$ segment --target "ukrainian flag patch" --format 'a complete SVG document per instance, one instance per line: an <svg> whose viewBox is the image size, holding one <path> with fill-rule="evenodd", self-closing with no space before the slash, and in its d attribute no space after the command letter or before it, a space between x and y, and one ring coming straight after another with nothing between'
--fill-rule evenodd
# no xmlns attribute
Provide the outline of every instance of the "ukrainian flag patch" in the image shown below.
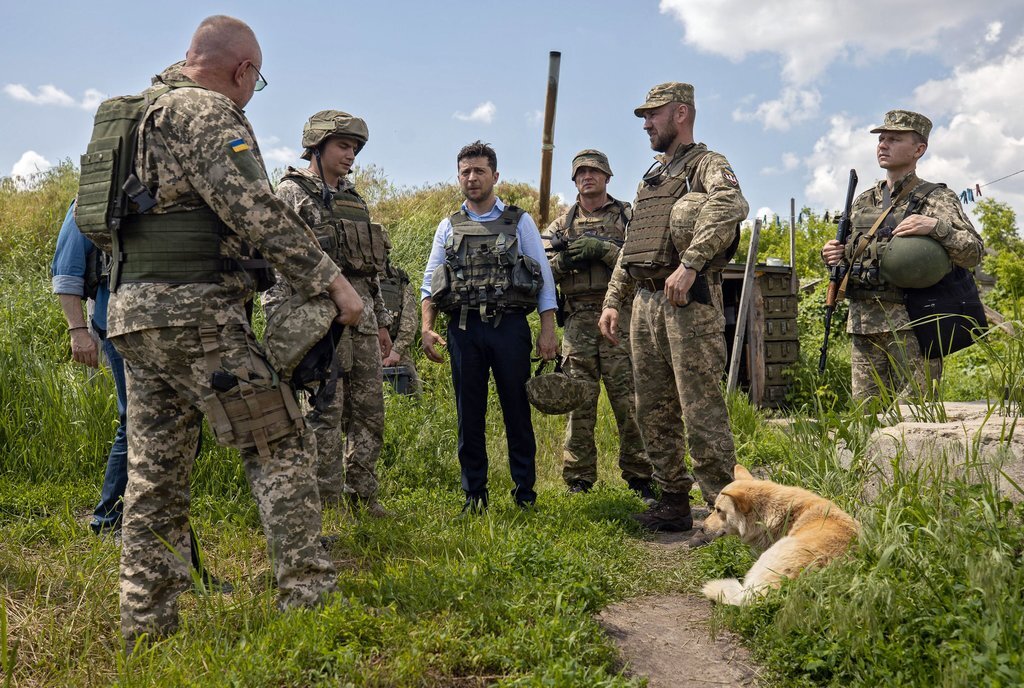
<svg viewBox="0 0 1024 688"><path fill-rule="evenodd" d="M236 153L245 151L250 149L246 142L241 138L239 138L229 142L229 147Z"/></svg>

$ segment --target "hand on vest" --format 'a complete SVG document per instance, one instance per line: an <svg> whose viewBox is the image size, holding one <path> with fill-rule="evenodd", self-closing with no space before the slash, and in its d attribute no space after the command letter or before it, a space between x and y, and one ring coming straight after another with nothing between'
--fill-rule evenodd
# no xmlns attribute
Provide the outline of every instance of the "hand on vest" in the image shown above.
<svg viewBox="0 0 1024 688"><path fill-rule="evenodd" d="M913 214L904 218L893 231L893 236L910 236L917 235L926 236L932 233L938 222L937 218L917 214Z"/></svg>
<svg viewBox="0 0 1024 688"><path fill-rule="evenodd" d="M601 240L595 237L587 236L583 236L573 241L567 251L568 255L573 261L584 262L598 260L602 259L608 250L607 242Z"/></svg>

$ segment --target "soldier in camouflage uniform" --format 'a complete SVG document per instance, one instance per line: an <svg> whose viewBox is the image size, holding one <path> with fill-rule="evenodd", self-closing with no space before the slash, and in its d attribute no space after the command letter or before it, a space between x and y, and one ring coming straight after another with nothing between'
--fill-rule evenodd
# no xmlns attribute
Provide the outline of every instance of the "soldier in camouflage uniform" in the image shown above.
<svg viewBox="0 0 1024 688"><path fill-rule="evenodd" d="M306 417L316 436L318 487L323 504L337 504L343 494L377 518L387 514L377 500L378 484L376 466L383 443L384 413L382 381L382 357L389 356L392 344L388 329L392 323L381 294L379 275L383 270L388 240L381 225L371 223L367 206L347 177L358 154L369 138L364 120L337 110L325 110L312 115L302 130L303 159L311 160L307 169L288 168L275 192L313 231L363 300L362 316L356 326L345 329L336 349L343 373L337 393L324 409L311 409ZM281 280L264 296L264 306L269 316L292 295L292 287L287 280Z"/></svg>
<svg viewBox="0 0 1024 688"><path fill-rule="evenodd" d="M630 305L625 306L619 318L619 343L615 345L599 335L598 320L609 278L617 260L631 211L630 206L607 195L607 184L612 174L607 157L598 150L586 149L575 155L572 164L572 178L579 192L576 202L548 226L545 239L552 273L559 288L564 317L563 350L568 375L590 382L588 398L569 415L563 457L563 478L573 493L588 492L597 480L597 452L594 437L600 388L598 383L602 378L617 422L620 441L619 461L622 477L628 485L650 504L655 502L651 479L652 471L636 421L632 365L629 350Z"/></svg>
<svg viewBox="0 0 1024 688"><path fill-rule="evenodd" d="M738 225L749 209L727 159L693 140L694 104L692 85L672 82L653 87L635 114L643 119L653 149L662 154L640 184L627 236L607 292L600 322L601 333L615 343L619 312L636 284L630 332L637 397L637 415L644 442L662 492L658 505L633 517L649 530L688 531L694 526L688 495L693 481L686 468L687 443L703 499L710 505L731 478L736 454L720 384L726 360L721 270L738 240Z"/></svg>
<svg viewBox="0 0 1024 688"><path fill-rule="evenodd" d="M129 650L142 634L165 635L177 630L177 596L189 588L189 478L204 414L221 443L239 448L268 542L282 608L315 604L335 588L335 569L320 547L321 515L311 456L304 446L304 429L294 395L268 365L249 327L244 305L255 283L236 263L249 243L306 295L328 292L347 323L356 319L360 301L332 261L322 252L297 216L274 196L251 126L241 110L262 85L260 48L250 28L237 19L217 15L203 21L193 37L184 66L168 69L153 82L175 86L151 104L141 124L135 170L142 183L155 194L156 205L149 214L128 216L121 227L120 282L109 304L109 333L127 363L129 474L125 501L121 563L121 625ZM211 256L180 248L184 239L207 236L219 242L218 268L201 267ZM111 250L111 235L96 232L89 235L102 249ZM206 274L184 278L175 272L192 269ZM159 260L146 258L146 251L160 250ZM144 273L165 269L159 278Z"/></svg>
<svg viewBox="0 0 1024 688"><path fill-rule="evenodd" d="M886 171L886 177L858 196L851 209L852 236L845 246L833 239L824 245L821 255L829 266L844 261L853 264L845 293L850 299L847 329L852 338L852 393L855 400L864 400L880 394L879 380L884 384L887 394L897 396L930 396L933 392L932 384L941 376L941 358L926 359L912 333L902 290L879 280L860 269L886 240L900 236L927 236L942 244L954 266L969 269L977 265L983 254L983 242L966 215L956 194L943 186L932 185L916 176L916 163L925 153L932 122L924 115L904 110L894 110L887 113L883 124L870 131L879 135L876 153L879 166ZM856 256L860 237L868 237L863 250ZM870 229L879 222L873 237Z"/></svg>
<svg viewBox="0 0 1024 688"><path fill-rule="evenodd" d="M406 272L392 262L389 257L385 266L385 273L380 277L381 288L386 308L393 319L389 331L392 341L391 353L381 362L386 367L402 366L408 375L410 392L418 396L422 391L422 384L414 361L411 354L415 336L419 330L418 305L415 291Z"/></svg>

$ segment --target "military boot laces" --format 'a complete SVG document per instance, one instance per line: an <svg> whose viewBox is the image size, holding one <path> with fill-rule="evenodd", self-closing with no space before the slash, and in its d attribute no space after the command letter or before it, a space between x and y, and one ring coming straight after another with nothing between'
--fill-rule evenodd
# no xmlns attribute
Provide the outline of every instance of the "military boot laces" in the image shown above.
<svg viewBox="0 0 1024 688"><path fill-rule="evenodd" d="M631 517L645 528L653 532L682 532L692 530L693 524L688 495L684 493L677 493L665 492L657 505L642 513L635 514Z"/></svg>

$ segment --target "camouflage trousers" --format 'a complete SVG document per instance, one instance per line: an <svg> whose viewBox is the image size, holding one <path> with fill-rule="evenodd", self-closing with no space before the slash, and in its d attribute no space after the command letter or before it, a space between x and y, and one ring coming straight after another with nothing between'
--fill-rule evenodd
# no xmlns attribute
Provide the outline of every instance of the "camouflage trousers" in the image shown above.
<svg viewBox="0 0 1024 688"><path fill-rule="evenodd" d="M127 363L129 477L125 498L120 578L121 629L129 644L143 632L161 636L177 630L177 595L190 589L189 486L204 415L216 413L217 406L239 400L247 392L258 391L275 377L247 325L228 325L213 329L205 343L217 342L221 373L243 379L225 392L214 390L198 327L184 327L141 330L116 337L116 345ZM287 419L268 427L269 435L284 434L260 451L255 447L240 449L241 458L262 522L279 591L279 603L282 608L315 604L335 588L336 571L320 546L321 513L306 432ZM236 446L248 438L238 433L222 443Z"/></svg>
<svg viewBox="0 0 1024 688"><path fill-rule="evenodd" d="M326 410L321 413L314 410L307 415L307 420L315 435L317 455L316 469L318 488L324 504L339 501L344 494L366 501L375 500L378 489L376 466L383 445L384 405L380 347L377 335L360 333L348 327L338 346L338 357L344 367L352 366L344 379L339 380L337 394Z"/></svg>
<svg viewBox="0 0 1024 688"><path fill-rule="evenodd" d="M732 470L735 463L735 447L721 385L726 359L725 339L721 331L701 332L701 327L694 325L694 319L708 320L706 311L711 307L695 303L681 309L669 303L662 290L654 293L640 288L634 300L630 335L635 379L638 420L648 455L654 468L654 477L665 492L687 493L693 484L685 463L688 444L695 476L705 500L711 505L722 488L732 481Z"/></svg>
<svg viewBox="0 0 1024 688"><path fill-rule="evenodd" d="M859 402L880 395L884 386L886 394L895 399L932 398L942 372L942 359L925 359L911 328L894 332L886 332L871 334L851 334L852 398Z"/></svg>
<svg viewBox="0 0 1024 688"><path fill-rule="evenodd" d="M569 416L563 455L563 479L568 483L580 479L593 484L597 479L597 450L595 442L595 430L600 389L597 384L602 379L617 423L619 439L619 465L623 479L650 479L652 472L637 423L633 382L633 368L629 351L629 310L621 310L619 322L619 345L613 345L600 334L598 327L599 313L595 310L578 310L570 314L563 331L563 354L566 358L566 373L572 377L593 382L593 393Z"/></svg>

